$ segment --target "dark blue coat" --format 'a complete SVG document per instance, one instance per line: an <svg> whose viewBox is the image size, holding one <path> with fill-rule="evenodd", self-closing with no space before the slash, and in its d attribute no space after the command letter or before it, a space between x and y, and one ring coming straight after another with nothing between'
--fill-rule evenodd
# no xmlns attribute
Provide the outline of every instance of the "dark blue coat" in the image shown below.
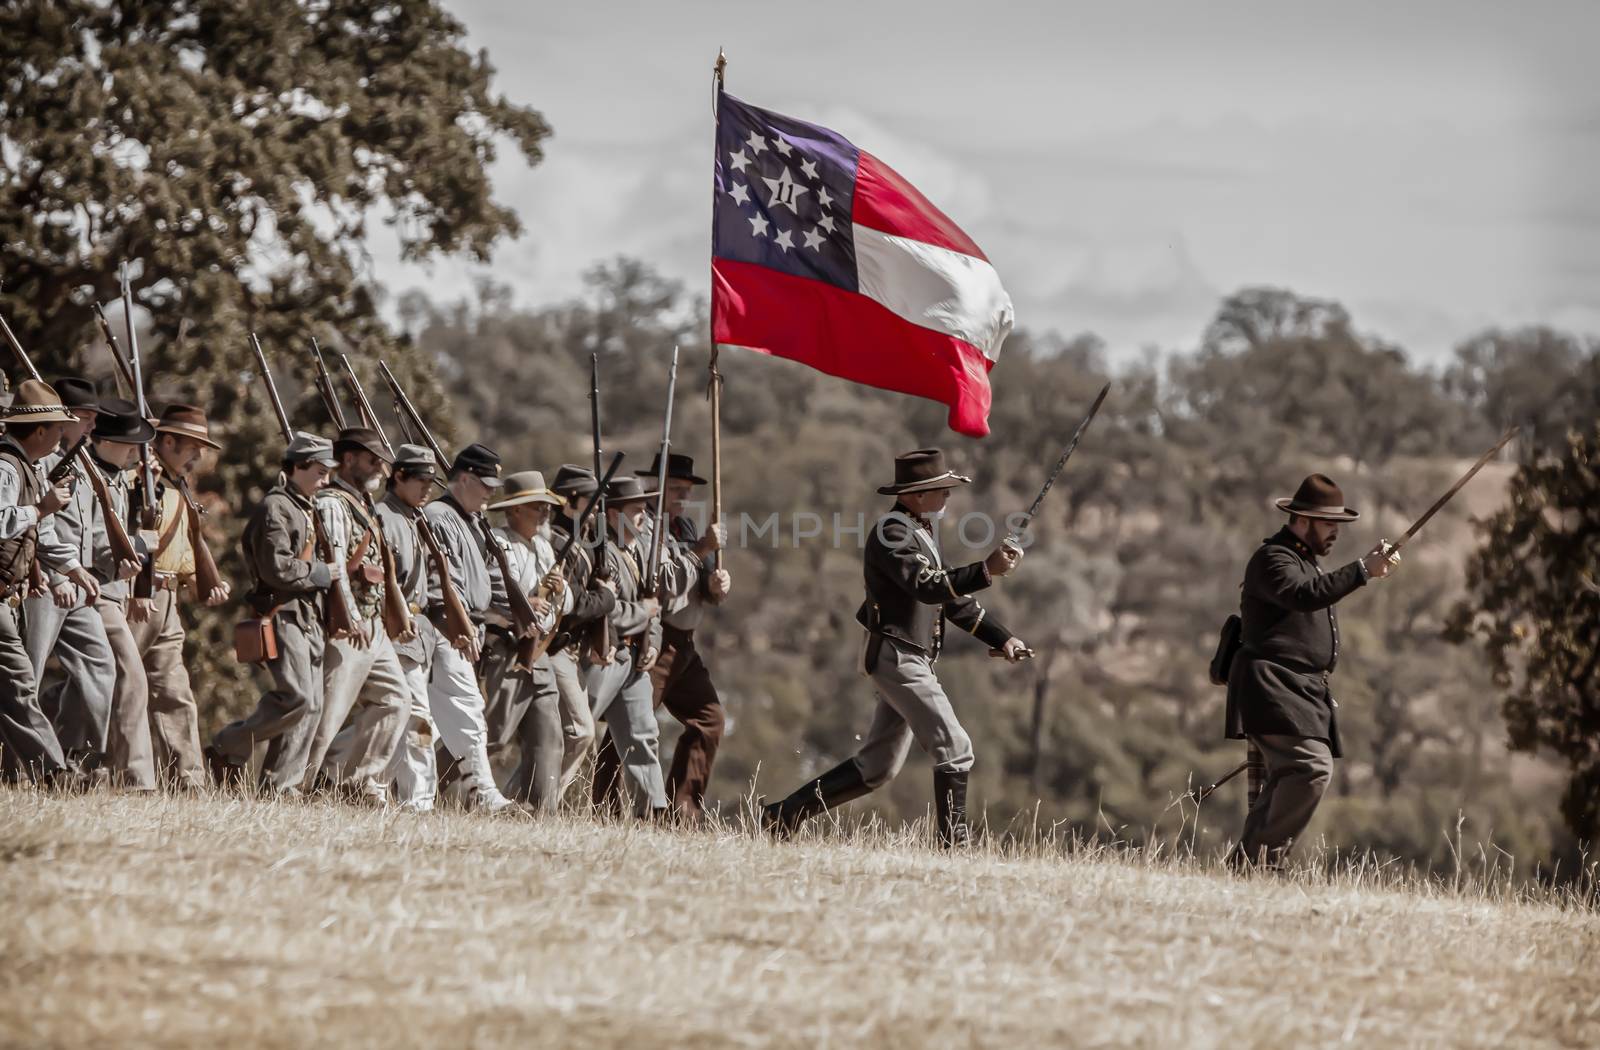
<svg viewBox="0 0 1600 1050"><path fill-rule="evenodd" d="M1335 704L1329 682L1339 654L1339 631L1334 605L1367 582L1358 560L1331 572L1323 572L1311 550L1286 527L1262 543L1247 565L1241 596L1241 647L1230 668L1225 732L1231 738L1259 735L1288 735L1327 740L1335 758L1341 755Z"/></svg>

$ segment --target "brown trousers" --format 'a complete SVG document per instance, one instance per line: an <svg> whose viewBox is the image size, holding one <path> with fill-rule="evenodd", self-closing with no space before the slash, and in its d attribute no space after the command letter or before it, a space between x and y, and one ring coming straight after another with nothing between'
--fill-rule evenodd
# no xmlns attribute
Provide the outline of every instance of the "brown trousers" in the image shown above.
<svg viewBox="0 0 1600 1050"><path fill-rule="evenodd" d="M102 597L96 606L105 628L116 666L116 674L108 739L109 763L113 778L122 786L131 790L148 791L157 787L148 710L148 679L138 644L126 619L126 600Z"/></svg>
<svg viewBox="0 0 1600 1050"><path fill-rule="evenodd" d="M185 630L180 615L177 590L156 590L152 598L153 610L148 621L128 624L142 657L148 683L148 709L157 771L165 781L173 786L190 789L205 787L208 782L203 760L198 730L198 711L184 659Z"/></svg>
<svg viewBox="0 0 1600 1050"><path fill-rule="evenodd" d="M662 705L683 726L666 782L667 795L678 817L697 820L703 816L706 790L725 726L725 714L710 673L694 645L693 634L667 629L664 633L663 650L651 673L657 707ZM617 805L610 796L617 788L620 760L608 731L598 754L594 779L594 800L597 806Z"/></svg>

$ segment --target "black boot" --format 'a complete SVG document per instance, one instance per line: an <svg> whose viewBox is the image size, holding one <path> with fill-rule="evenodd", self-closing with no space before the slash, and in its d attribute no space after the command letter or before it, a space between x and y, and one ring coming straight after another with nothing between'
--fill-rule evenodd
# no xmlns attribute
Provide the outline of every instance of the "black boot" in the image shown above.
<svg viewBox="0 0 1600 1050"><path fill-rule="evenodd" d="M969 775L967 771L953 772L934 770L934 781L937 827L940 844L947 849L965 847L970 844L970 831L966 817L966 795Z"/></svg>
<svg viewBox="0 0 1600 1050"><path fill-rule="evenodd" d="M789 839L808 818L868 794L872 790L863 779L858 765L852 757L810 782L797 789L781 802L764 806L761 815L761 827L777 839Z"/></svg>

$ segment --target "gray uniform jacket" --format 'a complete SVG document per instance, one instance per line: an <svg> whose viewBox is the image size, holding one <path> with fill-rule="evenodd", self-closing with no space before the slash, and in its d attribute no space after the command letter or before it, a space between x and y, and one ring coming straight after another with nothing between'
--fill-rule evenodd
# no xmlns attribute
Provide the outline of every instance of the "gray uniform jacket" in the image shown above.
<svg viewBox="0 0 1600 1050"><path fill-rule="evenodd" d="M49 518L57 541L63 549L70 549L74 561L81 566L91 566L93 562L92 534L96 508L96 500L93 489L80 463L74 462L70 468L73 481L72 495L66 506ZM46 475L58 465L65 455L59 450L44 457L37 466ZM62 582L65 578L61 568L53 567L48 580L53 585Z"/></svg>
<svg viewBox="0 0 1600 1050"><path fill-rule="evenodd" d="M108 599L120 601L129 595L129 581L116 578L117 567L116 559L111 549L105 517L96 504L93 512L91 536L89 544L92 570L100 584L102 596ZM142 547L136 529L128 526L128 511L130 487L126 472L118 470L97 457L91 458L105 480L114 511L137 548Z"/></svg>
<svg viewBox="0 0 1600 1050"><path fill-rule="evenodd" d="M333 582L328 566L317 559L313 543L312 502L294 489L285 476L280 474L276 483L247 523L241 541L242 553L255 581L255 586L245 600L261 616L278 607L297 615L306 627L318 621L317 599Z"/></svg>
<svg viewBox="0 0 1600 1050"><path fill-rule="evenodd" d="M497 569L491 574L491 558L485 532L476 522L469 523L464 513L451 497L445 496L427 505L423 511L448 562L452 582L466 609L474 620L481 623L495 600L495 585L499 575ZM428 584L428 608L440 606L443 600L439 581L430 572ZM500 603L505 601L503 584L500 584Z"/></svg>

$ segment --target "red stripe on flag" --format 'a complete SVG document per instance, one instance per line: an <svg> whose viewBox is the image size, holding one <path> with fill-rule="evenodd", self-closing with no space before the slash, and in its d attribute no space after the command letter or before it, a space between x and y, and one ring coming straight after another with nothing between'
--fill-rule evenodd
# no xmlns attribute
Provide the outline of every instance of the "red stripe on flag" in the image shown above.
<svg viewBox="0 0 1600 1050"><path fill-rule="evenodd" d="M987 375L992 363L972 344L905 321L874 300L820 281L789 275L758 265L717 258L713 260L713 336L718 344L731 344L801 362L824 373L863 384L933 400L950 406L949 425L954 431L974 437L987 436L991 394Z"/></svg>
<svg viewBox="0 0 1600 1050"><path fill-rule="evenodd" d="M852 209L853 221L884 233L905 237L983 259L987 258L970 237L905 179L886 164L866 152L860 151Z"/></svg>

